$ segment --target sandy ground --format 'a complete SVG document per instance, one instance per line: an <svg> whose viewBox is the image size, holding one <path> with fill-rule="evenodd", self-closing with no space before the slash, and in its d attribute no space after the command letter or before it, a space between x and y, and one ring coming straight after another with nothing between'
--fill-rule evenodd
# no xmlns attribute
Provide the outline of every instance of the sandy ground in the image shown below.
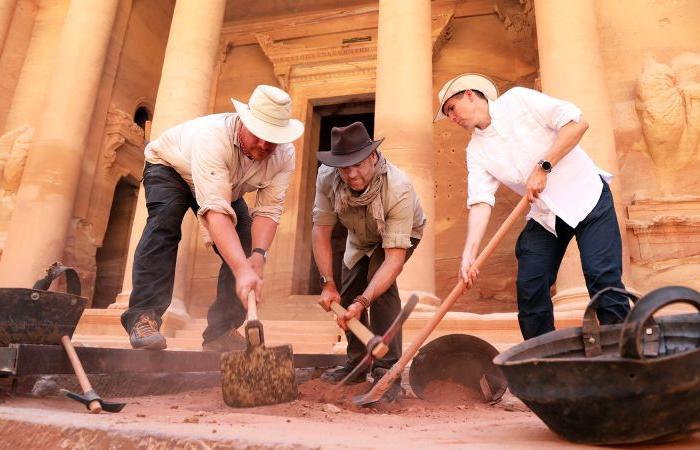
<svg viewBox="0 0 700 450"><path fill-rule="evenodd" d="M515 449L602 448L569 444L551 433L544 424L517 399L507 394L498 404L490 405L476 402L473 393L456 389L434 389L433 401L405 398L394 404L368 409L356 408L351 401L352 395L367 391L368 383L332 391L330 385L316 379L300 385L300 399L288 404L244 409L233 409L224 404L219 387L175 395L112 399L127 402L122 413L91 415L80 405L66 398L18 398L4 397L0 399L0 448L85 448L321 448L424 449L431 448ZM689 440L656 447L667 449L700 449L700 433Z"/></svg>

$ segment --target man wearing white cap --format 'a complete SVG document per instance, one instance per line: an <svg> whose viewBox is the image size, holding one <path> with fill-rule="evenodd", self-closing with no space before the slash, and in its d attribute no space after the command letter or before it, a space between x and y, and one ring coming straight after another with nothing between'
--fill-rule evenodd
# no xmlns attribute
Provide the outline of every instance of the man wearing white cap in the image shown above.
<svg viewBox="0 0 700 450"><path fill-rule="evenodd" d="M294 166L294 147L291 143L303 133L303 123L291 118L291 99L287 93L276 87L260 85L253 91L247 105L232 99L236 113L213 114L188 121L167 130L156 140L148 144L145 150L144 186L148 211L148 220L135 254L133 268L133 286L128 309L121 318L133 348L164 349L167 341L160 333L161 318L171 301L181 224L187 209L193 210L213 241L215 251L222 259L218 280L216 298L208 313L208 325L203 334L203 349L213 351L227 351L245 346L244 340L236 330L245 319L244 305L249 292L254 290L260 299L262 284L262 272L267 250L273 240ZM255 205L250 214L242 195L248 192L256 192Z"/></svg>
<svg viewBox="0 0 700 450"><path fill-rule="evenodd" d="M534 90L518 87L512 88L499 97L496 86L487 78L478 74L463 74L445 83L438 95L438 111L434 120L448 118L472 134L467 149L468 189L468 230L459 273L467 287L471 287L479 272L471 267L475 259L495 202L495 193L501 182L520 195L526 195L532 204L527 223L517 241L515 251L518 262L517 293L520 327L524 338L528 339L554 330L553 308L550 293L566 248L573 237L577 240L588 291L591 296L607 287L623 288L621 239L611 193L608 185L611 175L596 166L578 143L588 128L579 108L569 102L553 98ZM622 322L629 311L627 300L622 294L608 292L597 312L601 324Z"/></svg>

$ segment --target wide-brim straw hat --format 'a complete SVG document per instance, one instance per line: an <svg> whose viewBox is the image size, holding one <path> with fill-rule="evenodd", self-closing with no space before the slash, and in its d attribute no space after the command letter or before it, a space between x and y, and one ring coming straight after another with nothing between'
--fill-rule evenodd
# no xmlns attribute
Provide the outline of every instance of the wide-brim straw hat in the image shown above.
<svg viewBox="0 0 700 450"><path fill-rule="evenodd" d="M468 90L477 90L484 94L487 99L492 101L497 99L498 95L498 89L494 83L486 76L476 73L464 73L444 83L438 94L438 110L434 118L434 122L447 118L443 111L444 104L453 96L460 92Z"/></svg>
<svg viewBox="0 0 700 450"><path fill-rule="evenodd" d="M360 122L355 122L345 127L333 127L331 131L331 151L318 152L317 157L322 164L332 167L340 168L352 166L366 159L371 153L377 149L384 139L374 140L371 139L364 125Z"/></svg>
<svg viewBox="0 0 700 450"><path fill-rule="evenodd" d="M300 121L292 118L291 97L283 90L273 86L259 85L253 91L247 104L241 102L231 98L234 107L246 128L257 137L271 143L279 144L293 142L303 134L304 126Z"/></svg>

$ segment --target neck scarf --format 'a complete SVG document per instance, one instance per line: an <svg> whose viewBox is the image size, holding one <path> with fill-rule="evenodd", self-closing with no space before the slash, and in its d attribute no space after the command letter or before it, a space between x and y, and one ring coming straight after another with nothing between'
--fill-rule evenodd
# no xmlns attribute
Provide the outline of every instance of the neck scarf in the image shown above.
<svg viewBox="0 0 700 450"><path fill-rule="evenodd" d="M374 176L365 189L359 196L353 195L348 185L344 182L340 176L339 170L335 170L335 176L332 183L332 192L335 200L334 205L334 209L337 214L341 214L349 207L359 207L366 206L367 210L376 222L379 233L383 233L385 228L384 210L380 194L383 186L385 177L383 175L387 173L387 164L385 159L381 153L377 151L378 159L375 168Z"/></svg>

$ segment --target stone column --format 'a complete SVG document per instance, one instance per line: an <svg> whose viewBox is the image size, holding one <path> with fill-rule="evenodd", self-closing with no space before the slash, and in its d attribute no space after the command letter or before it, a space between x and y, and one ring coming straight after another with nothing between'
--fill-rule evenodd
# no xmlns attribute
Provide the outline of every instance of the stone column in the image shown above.
<svg viewBox="0 0 700 450"><path fill-rule="evenodd" d="M434 182L433 177L434 164L432 110L432 67L431 6L429 0L379 0L379 9L375 113L375 138L386 138L379 150L410 178L417 192L427 217L428 223L419 246L405 267L399 279L399 287L404 290L417 290L435 294Z"/></svg>
<svg viewBox="0 0 700 450"><path fill-rule="evenodd" d="M34 141L31 147L18 193L16 206L8 230L7 240L0 263L0 285L6 287L29 287L42 275L49 264L62 257L77 190L88 131L119 0L106 0L97 2L90 0L72 0L61 33L54 66Z"/></svg>
<svg viewBox="0 0 700 450"><path fill-rule="evenodd" d="M151 138L155 139L168 128L190 119L206 114L208 110L209 97L224 14L226 0L210 0L203 2L196 0L177 0L172 20L155 108ZM191 240L195 232L196 221L193 215L188 213L184 221L176 271L176 280L170 312L166 318L166 326L169 319L186 318L184 298L190 254ZM126 308L132 287L132 273L134 253L143 231L147 217L143 188L141 188L132 228L122 290L117 298L117 302L109 307Z"/></svg>
<svg viewBox="0 0 700 450"><path fill-rule="evenodd" d="M618 178L618 167L609 97L605 81L605 75L599 43L598 30L593 0L573 0L563 2L559 0L535 0L535 9L542 90L546 94L574 102L581 108L590 127L582 139L581 145L598 166L616 176L611 186L615 200L620 201L620 182ZM582 272L577 246L572 242L563 260L556 283L557 291L554 301L556 310L583 310L589 299ZM623 210L620 204L616 204L619 223Z"/></svg>
<svg viewBox="0 0 700 450"><path fill-rule="evenodd" d="M17 0L4 0L0 2L0 54L1 56L4 47L4 43L13 17Z"/></svg>

